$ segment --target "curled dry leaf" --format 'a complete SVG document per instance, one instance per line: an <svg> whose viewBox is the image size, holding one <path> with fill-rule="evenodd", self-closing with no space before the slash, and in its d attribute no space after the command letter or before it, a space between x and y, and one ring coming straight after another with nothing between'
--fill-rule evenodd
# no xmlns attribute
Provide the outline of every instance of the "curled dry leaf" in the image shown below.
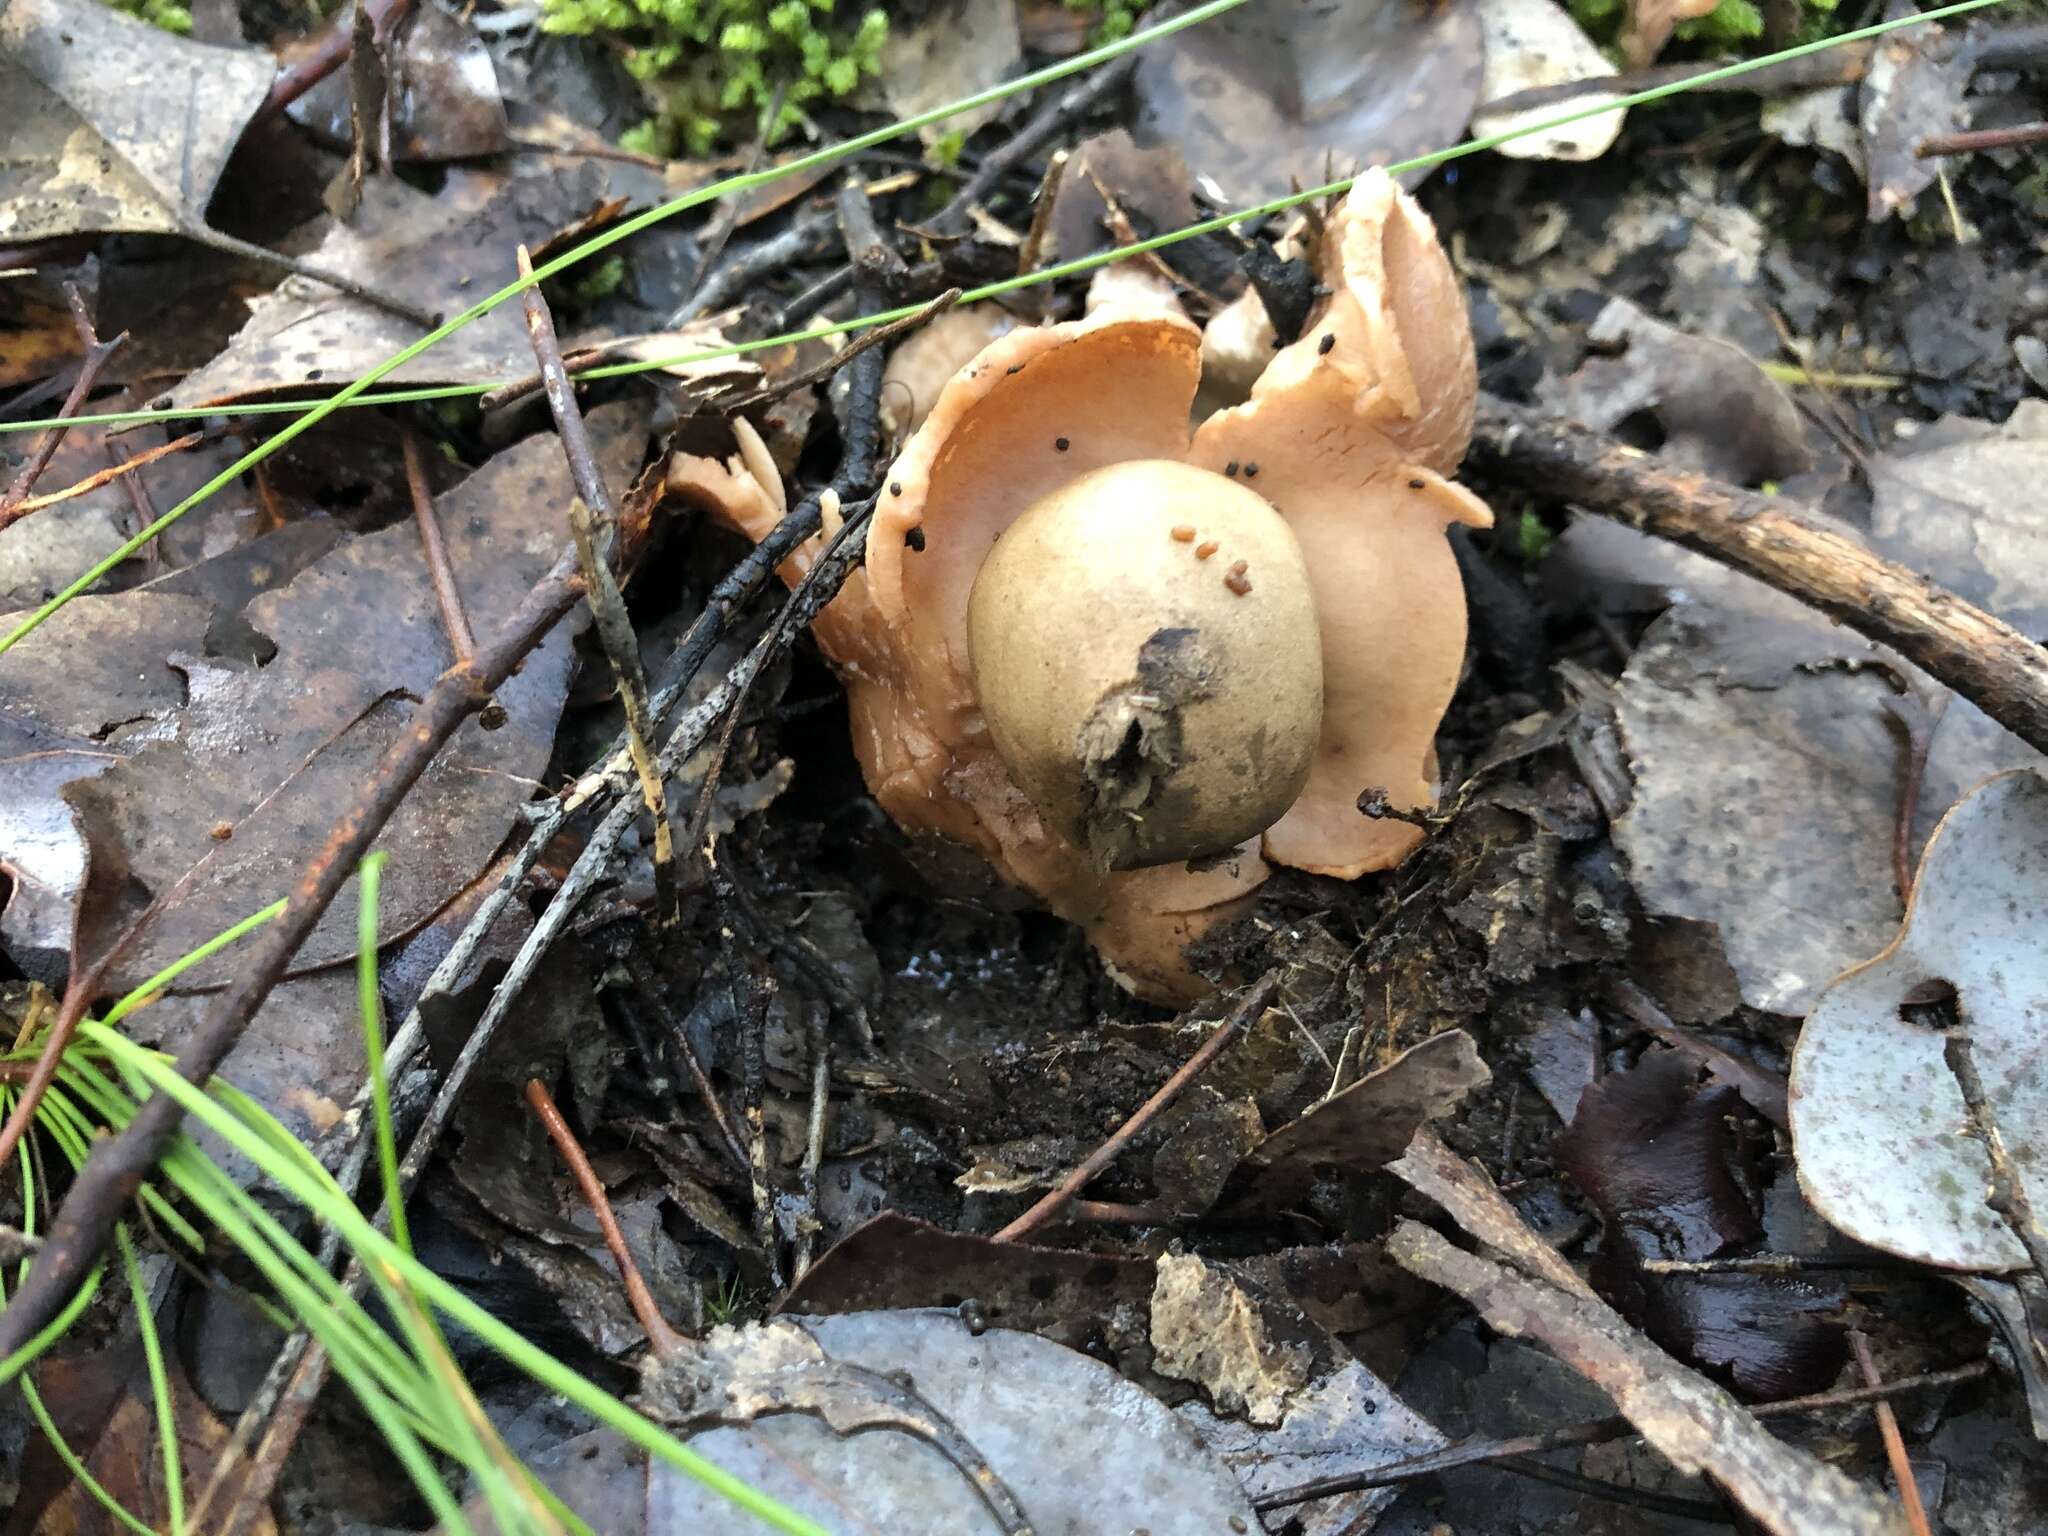
<svg viewBox="0 0 2048 1536"><path fill-rule="evenodd" d="M1484 68L1480 92L1481 109L1470 125L1474 138L1511 133L1559 114L1556 105L1500 113L1484 111L1484 104L1528 90L1612 76L1613 66L1557 0L1477 0L1476 8L1484 37ZM1523 135L1497 147L1495 152L1509 157L1577 161L1596 159L1610 148L1623 128L1627 112L1623 109L1561 127ZM1618 98L1615 93L1591 92L1572 98L1572 109L1589 109Z"/></svg>
<svg viewBox="0 0 2048 1536"><path fill-rule="evenodd" d="M408 8L395 36L385 44L389 73L390 153L397 162L436 162L495 154L509 145L509 127L495 67L485 42L466 21L436 4ZM333 72L285 109L288 116L332 145L346 150L351 141L349 86L346 70ZM286 49L279 62L287 68L295 61L296 50ZM302 46L318 47L317 34Z"/></svg>
<svg viewBox="0 0 2048 1536"><path fill-rule="evenodd" d="M1366 0L1334 5L1317 0L1265 0L1156 42L1140 54L1136 79L1141 136L1178 145L1198 179L1212 184L1226 204L1241 205L1269 200L1373 166L1389 165L1458 140L1480 95L1483 42L1470 0L1416 7L1407 0Z"/></svg>
<svg viewBox="0 0 2048 1536"><path fill-rule="evenodd" d="M1944 1055L1944 1032L1900 1011L1933 981L1949 984L1982 1081L1987 1109L2023 1178L2048 1156L2048 1080L2038 1067L2041 1039L2048 1022L2048 953L2042 947L2042 916L2048 909L2048 777L2020 770L1992 778L1948 813L1929 845L1905 925L1882 955L1840 977L1818 1000L1803 1029L1793 1059L1791 1115L1800 1180L1817 1211L1860 1242L1915 1260L1959 1269L2008 1270L2026 1265L2027 1254L2005 1219L1986 1202L1993 1171L1983 1146L1969 1134L1970 1110Z"/></svg>

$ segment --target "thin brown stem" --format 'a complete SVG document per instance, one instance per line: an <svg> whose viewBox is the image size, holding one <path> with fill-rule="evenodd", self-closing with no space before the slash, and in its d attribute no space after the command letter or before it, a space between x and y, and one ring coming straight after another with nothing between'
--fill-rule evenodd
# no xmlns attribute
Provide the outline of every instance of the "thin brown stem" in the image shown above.
<svg viewBox="0 0 2048 1536"><path fill-rule="evenodd" d="M327 21L308 53L277 74L266 98L257 111L251 125L269 121L342 65L350 56L354 21L354 6ZM377 37L385 37L410 8L413 0L361 0L371 18Z"/></svg>
<svg viewBox="0 0 2048 1536"><path fill-rule="evenodd" d="M1882 558L1848 537L1801 521L1797 506L1675 469L1580 425L1485 396L1479 405L1469 466L1483 475L1515 482L1700 553L1765 582L1896 651L2039 750L2048 751L2048 651L2024 634L1915 572Z"/></svg>
<svg viewBox="0 0 2048 1536"><path fill-rule="evenodd" d="M395 294L387 293L328 268L293 257L198 224L189 224L178 231L184 238L244 259L272 266L335 290L428 330L440 324L441 316Z"/></svg>
<svg viewBox="0 0 2048 1536"><path fill-rule="evenodd" d="M682 1341L660 1312L630 1252L604 1187L545 1085L538 1079L529 1079L525 1089L526 1100L548 1132L596 1218L620 1276L630 1304L656 1355L666 1357L675 1351Z"/></svg>
<svg viewBox="0 0 2048 1536"><path fill-rule="evenodd" d="M2048 123L2039 121L1999 128L1965 131L1925 138L1915 146L1915 156L1922 159L2028 146L2048 140Z"/></svg>
<svg viewBox="0 0 2048 1536"><path fill-rule="evenodd" d="M52 505L76 498L115 482L156 461L195 446L220 435L216 429L190 433L129 458L122 459L58 491L27 497L11 510L10 521Z"/></svg>
<svg viewBox="0 0 2048 1536"><path fill-rule="evenodd" d="M104 343L98 338L83 300L75 285L66 281L62 289L84 351L78 371L58 415L67 419L78 414L114 353L126 342L126 332ZM32 509L24 506L31 491L69 430L69 421L61 419L42 434L4 494L0 494L0 529L4 529Z"/></svg>
<svg viewBox="0 0 2048 1536"><path fill-rule="evenodd" d="M1992 1181L1984 1196L1985 1204L2008 1224L2044 1284L2048 1284L2048 1239L2038 1223L2025 1183L2007 1145L1986 1087L1979 1072L1966 1024L1949 1030L1944 1041L1945 1059L1963 1097L1970 1122L1970 1132L1983 1146L1991 1165Z"/></svg>
<svg viewBox="0 0 2048 1536"><path fill-rule="evenodd" d="M419 436L409 425L400 429L405 471L414 513L431 582L454 659L462 663L475 652L475 639L440 529Z"/></svg>
<svg viewBox="0 0 2048 1536"><path fill-rule="evenodd" d="M576 492L608 533L616 527L616 507L595 462L595 454L564 365L553 319L537 284L522 290L522 304L529 337L540 368L544 390L562 442ZM530 277L533 270L527 248L522 244L515 253L520 277Z"/></svg>
<svg viewBox="0 0 2048 1536"><path fill-rule="evenodd" d="M1888 1401L1879 1398L1875 1406L1875 1416L1911 1536L1931 1536L1925 1509L1894 1411ZM1878 1389L1883 1383L1867 1340L1860 1330L1852 1328L1848 1330L1848 1340L1859 1371L1867 1386Z"/></svg>
<svg viewBox="0 0 2048 1536"><path fill-rule="evenodd" d="M1629 1438L1636 1432L1627 1417L1617 1414L1540 1433L1506 1437L1470 1437L1428 1452L1360 1472L1333 1475L1258 1496L1254 1501L1261 1511L1290 1506L1343 1493L1391 1485L1468 1466ZM1760 1419L1859 1406L1919 1390L1961 1385L1988 1375L1993 1370L1989 1361L1981 1360L1953 1368L1897 1378L1882 1385L1840 1389L1757 1405L1750 1410Z"/></svg>
<svg viewBox="0 0 2048 1536"><path fill-rule="evenodd" d="M1263 1014L1279 990L1278 972L1269 972L1243 995L1226 1018L1176 1072L1093 1153L1038 1202L995 1234L996 1242L1017 1242L1054 1221L1093 1179L1108 1167L1129 1143L1152 1122Z"/></svg>

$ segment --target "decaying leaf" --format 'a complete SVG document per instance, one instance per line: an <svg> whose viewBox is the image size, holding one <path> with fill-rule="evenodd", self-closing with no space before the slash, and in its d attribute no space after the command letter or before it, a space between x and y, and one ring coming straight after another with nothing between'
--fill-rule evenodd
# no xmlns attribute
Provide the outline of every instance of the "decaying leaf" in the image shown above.
<svg viewBox="0 0 2048 1536"><path fill-rule="evenodd" d="M1416 1045L1388 1064L1323 1101L1264 1139L1251 1154L1265 1192L1302 1186L1315 1167L1334 1165L1361 1172L1378 1168L1401 1154L1418 1128L1445 1113L1492 1077L1469 1035L1462 1030L1448 1030Z"/></svg>
<svg viewBox="0 0 2048 1536"><path fill-rule="evenodd" d="M882 48L878 86L890 113L904 119L990 88L1020 69L1022 50L1016 7L1010 0L937 0L906 13L900 24L892 25ZM995 118L1002 104L991 103L980 109L924 126L919 136L931 144L953 133L970 134Z"/></svg>
<svg viewBox="0 0 2048 1536"><path fill-rule="evenodd" d="M2019 1169L2038 1170L2048 1149L2048 1079L2039 1068L2041 1041L2048 1024L2048 953L2042 945L2043 914L2048 911L2048 777L2022 770L1996 776L1950 811L1930 842L1905 925L1884 953L1833 982L1810 1013L1792 1061L1792 1123L1801 1184L1822 1216L1860 1242L1922 1262L1960 1269L2009 1270L2027 1264L2027 1254L2005 1219L1986 1202L1993 1172L1983 1146L1969 1133L1970 1110L1945 1057L1943 1031L1900 1011L1933 981L1949 984L1982 1081L1988 1111Z"/></svg>
<svg viewBox="0 0 2048 1536"><path fill-rule="evenodd" d="M1660 454L1678 466L1744 486L1786 479L1812 466L1803 424L1788 394L1736 347L1715 337L1689 335L1655 319L1622 298L1611 299L1587 331L1588 341L1607 355L1590 356L1559 388L1561 413L1605 431L1640 413L1649 413L1664 434Z"/></svg>
<svg viewBox="0 0 2048 1536"><path fill-rule="evenodd" d="M401 162L432 162L479 157L505 149L510 138L507 117L494 66L484 42L467 21L435 4L411 6L386 44L391 156ZM336 71L290 105L286 114L333 146L345 148L351 144L350 91L345 71ZM288 68L295 60L294 51L287 49L280 62Z"/></svg>
<svg viewBox="0 0 2048 1536"><path fill-rule="evenodd" d="M1313 1478L1365 1471L1443 1445L1443 1436L1297 1308L1247 1283L1235 1266L1213 1265L1194 1255L1168 1255L1160 1259L1151 1308L1151 1335L1159 1373L1197 1383L1204 1395L1181 1406L1176 1413L1237 1476L1254 1499ZM1289 1508L1290 1527L1305 1536L1332 1536L1358 1528L1394 1500L1395 1488L1357 1490Z"/></svg>
<svg viewBox="0 0 2048 1536"><path fill-rule="evenodd" d="M392 177L372 179L350 224L332 226L310 259L327 270L342 271L430 312L455 313L515 278L515 246L536 247L603 196L604 175L586 164L571 171L511 176L475 171L451 171L439 194L431 197ZM296 391L355 378L419 338L410 322L296 276L250 303L250 318L219 357L179 381L167 397L178 406L211 405ZM392 385L496 382L532 372L532 350L516 305L503 305L387 376Z"/></svg>
<svg viewBox="0 0 2048 1536"><path fill-rule="evenodd" d="M1583 1093L1568 1131L1552 1144L1558 1163L1598 1208L1607 1234L1592 1274L1607 1300L1667 1350L1736 1386L1751 1398L1780 1398L1822 1389L1835 1379L1847 1355L1839 1317L1844 1298L1839 1285L1804 1278L1743 1273L1669 1274L1645 1270L1648 1260L1698 1261L1740 1253L1762 1237L1763 1224L1737 1171L1748 1161L1738 1135L1739 1099L1733 1087L1701 1084L1698 1064L1677 1050L1662 1047L1647 1053L1635 1067L1607 1075Z"/></svg>
<svg viewBox="0 0 2048 1536"><path fill-rule="evenodd" d="M357 539L317 561L286 586L251 603L245 617L279 648L267 666L251 671L192 659L187 673L191 695L175 735L149 744L109 771L68 791L93 852L77 941L86 960L107 955L151 902L162 907L111 968L105 983L115 989L134 984L288 890L382 751L452 657L415 527L408 523ZM571 667L571 628L552 634L496 696L507 718L501 728L467 722L411 792L379 842L394 854L385 881L383 932L393 939L419 925L485 864L546 764ZM483 631L510 609L564 547L560 512L572 494L559 444L549 435L517 443L436 502L449 557L474 626ZM608 480L624 485L645 444L641 416L618 406L592 418ZM329 964L354 952L355 901L345 892L296 956L300 971ZM214 984L236 962L226 955L186 975L188 989ZM28 663L40 631L0 661L0 673Z"/></svg>
<svg viewBox="0 0 2048 1536"><path fill-rule="evenodd" d="M268 57L253 51L209 46L175 36L93 0L14 0L0 11L0 142L8 147L0 163L0 241L19 243L83 233L182 233L204 225L206 206L241 132L263 99L275 71Z"/></svg>
<svg viewBox="0 0 2048 1536"><path fill-rule="evenodd" d="M1115 1470L1114 1502L1118 1526L1165 1536L1200 1536L1259 1527L1258 1516L1232 1476L1163 1405L1104 1364L1031 1334L971 1327L952 1311L865 1312L806 1321L801 1343L762 1363L770 1369L744 1390L764 1409L776 1399L775 1375L822 1359L878 1379L906 1383L902 1391L979 1455L1039 1532L1098 1530L1104 1505L1103 1470ZM720 1427L695 1435L692 1449L829 1528L964 1532L1001 1529L973 1485L930 1440L883 1423L843 1437L808 1412L770 1412L745 1427ZM720 1530L731 1523L725 1504L695 1480L664 1467L652 1475L647 1495L651 1530Z"/></svg>
<svg viewBox="0 0 2048 1536"><path fill-rule="evenodd" d="M1136 76L1140 136L1178 144L1198 180L1212 184L1224 203L1239 205L1272 199L1376 165L1388 165L1458 140L1479 97L1483 47L1478 20L1468 0L1451 0L1421 10L1404 0L1367 0L1334 6L1318 0L1268 0L1160 40L1142 51Z"/></svg>
<svg viewBox="0 0 2048 1536"><path fill-rule="evenodd" d="M1557 0L1479 0L1476 7L1484 38L1484 68L1480 90L1481 105L1527 90L1613 75L1612 65ZM1627 117L1624 109L1560 127L1524 135L1497 146L1495 152L1508 157L1576 161L1593 160L1606 152L1618 137ZM1504 113L1481 111L1471 121L1471 134L1478 138L1514 132L1560 114L1552 105ZM1593 92L1572 99L1573 110L1590 109L1619 97L1616 93Z"/></svg>
<svg viewBox="0 0 2048 1536"><path fill-rule="evenodd" d="M1938 159L1920 159L1914 151L1922 138L1954 132L1970 120L1965 98L1978 67L1974 47L1955 48L1953 36L1938 28L1911 29L1877 39L1862 86L1859 115L1868 190L1868 218L1875 223L1910 209L1919 193L1934 183L1943 163ZM1903 0L1894 0L1884 8L1888 20L1911 14L1918 8Z"/></svg>
<svg viewBox="0 0 2048 1536"><path fill-rule="evenodd" d="M1747 1003L1769 1011L1801 1015L1831 977L1882 948L1901 910L1892 863L1910 744L1896 711L1939 693L1905 662L1813 618L1769 617L1686 605L1653 623L1622 677L1618 717L1635 776L1634 803L1613 825L1643 901L1653 912L1716 923ZM1918 805L1943 805L1990 772L2040 759L1961 699L1951 699L1937 720ZM1908 846L1917 851L1923 836L1915 815Z"/></svg>

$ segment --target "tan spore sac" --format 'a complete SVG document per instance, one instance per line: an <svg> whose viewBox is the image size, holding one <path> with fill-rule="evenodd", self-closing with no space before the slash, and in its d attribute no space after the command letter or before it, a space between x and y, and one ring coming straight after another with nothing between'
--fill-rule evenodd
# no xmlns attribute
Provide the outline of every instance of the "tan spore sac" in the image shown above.
<svg viewBox="0 0 2048 1536"><path fill-rule="evenodd" d="M1485 506L1449 481L1470 435L1476 372L1461 293L1425 216L1381 174L1369 174L1330 220L1320 261L1331 294L1299 341L1276 354L1245 405L1213 416L1189 442L1188 419L1201 374L1201 332L1161 303L1123 304L1103 294L1084 320L1011 331L988 345L947 383L881 483L865 564L815 626L847 686L855 750L876 799L915 840L937 839L977 852L999 877L1085 929L1113 974L1125 987L1161 1001L1189 1002L1209 990L1181 953L1189 940L1245 910L1273 860L1346 877L1397 863L1414 845L1414 828L1360 815L1359 793L1378 786L1400 807L1432 803L1431 739L1461 668L1465 628L1462 586L1444 534L1449 522L1487 523ZM1098 470L1164 460L1182 477L1233 484L1277 511L1301 554L1321 656L1321 726L1304 789L1267 830L1214 857L1104 872L1142 849L1086 849L1087 834L1055 802L1033 801L998 751L976 682L968 613L977 578L997 541L1028 510ZM1256 605L1281 572L1201 532L1201 517L1174 512L1161 530L1132 519L1221 598ZM772 501L734 458L675 460L671 488L759 539L775 520ZM808 544L781 568L792 582L817 558ZM1252 709L1248 734L1268 724Z"/></svg>

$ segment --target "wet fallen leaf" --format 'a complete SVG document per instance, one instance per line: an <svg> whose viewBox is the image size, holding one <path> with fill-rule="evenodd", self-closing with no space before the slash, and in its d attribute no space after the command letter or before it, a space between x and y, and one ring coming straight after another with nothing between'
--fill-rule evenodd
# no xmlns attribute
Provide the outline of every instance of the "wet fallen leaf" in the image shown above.
<svg viewBox="0 0 2048 1536"><path fill-rule="evenodd" d="M1978 69L1974 47L1955 48L1952 35L1931 26L1877 38L1862 86L1859 115L1868 190L1868 218L1874 223L1909 210L1920 192L1935 183L1943 161L1916 157L1916 146L1924 138L1953 132L1969 123L1970 111L1964 100ZM1910 14L1917 8L1903 0L1895 0L1884 9L1887 20Z"/></svg>
<svg viewBox="0 0 2048 1536"><path fill-rule="evenodd" d="M1820 997L1802 1031L1792 1065L1792 1124L1801 1183L1817 1210L1839 1229L1866 1244L1922 1262L1960 1269L2007 1270L2027 1265L2027 1254L2005 1219L1986 1202L1993 1170L1982 1145L1969 1134L1970 1111L1944 1056L1944 1032L1900 1011L1934 980L1951 985L1997 1131L2021 1169L2037 1167L2048 1148L2048 1082L2037 1068L2040 1040L2048 1009L2048 968L2041 945L2041 914L2048 909L2048 778L2021 770L1994 777L1951 810L1930 842L1905 925L1883 954L1837 979Z"/></svg>
<svg viewBox="0 0 2048 1536"><path fill-rule="evenodd" d="M1926 700L1932 687L1906 663L1816 619L1769 617L1686 605L1653 623L1631 659L1620 686L1619 719L1635 778L1634 802L1613 826L1643 902L1653 912L1715 923L1747 1003L1775 1013L1804 1014L1829 979L1881 948L1900 914L1892 857L1909 747L1896 710L1914 707L1900 680ZM2040 758L1961 699L1952 699L1936 724L1918 806L1944 805L1989 772ZM1918 814L1908 834L1912 850L1924 839Z"/></svg>
<svg viewBox="0 0 2048 1536"><path fill-rule="evenodd" d="M415 527L406 522L338 548L247 608L245 618L279 648L268 665L253 671L192 661L187 674L192 695L174 736L151 743L69 796L92 847L91 872L78 935L83 959L105 956L152 900L164 905L108 971L107 986L129 986L286 892L418 699L452 658ZM394 939L425 921L486 862L546 764L571 665L571 627L558 628L496 696L507 718L498 730L467 722L407 798L379 843L394 854L385 881L383 932ZM559 443L545 435L523 440L436 501L436 511L472 624L487 634L562 549L561 510L571 493ZM645 428L634 410L617 406L592 418L607 479L623 486L640 458ZM297 955L299 971L329 964L354 952L355 901L345 892ZM236 962L228 955L186 974L186 988L214 984ZM38 656L40 631L0 662L0 676Z"/></svg>
<svg viewBox="0 0 2048 1536"><path fill-rule="evenodd" d="M603 196L605 176L587 163L569 172L511 176L468 170L451 171L438 195L429 196L392 177L366 182L362 202L349 225L332 225L309 259L433 312L454 313L514 279L516 245L536 246ZM295 276L250 303L250 318L221 355L180 381L167 395L178 406L210 405L274 395L354 378L419 338L409 322ZM532 372L532 354L517 304L501 306L388 376L393 385L502 381Z"/></svg>
<svg viewBox="0 0 2048 1536"><path fill-rule="evenodd" d="M1239 205L1273 199L1376 165L1387 165L1458 140L1480 95L1483 47L1479 22L1468 0L1419 8L1404 0L1361 0L1358 4L1329 5L1317 0L1268 0L1159 41L1142 52L1136 75L1140 136L1178 145L1199 182L1210 184L1225 204Z"/></svg>
<svg viewBox="0 0 2048 1536"><path fill-rule="evenodd" d="M903 119L990 88L1019 70L1023 54L1015 0L934 0L930 5L917 7L891 27L882 47L878 87L890 113ZM923 127L919 135L928 145L955 133L971 134L998 116L1003 104L994 103Z"/></svg>
<svg viewBox="0 0 2048 1536"><path fill-rule="evenodd" d="M1477 0L1476 8L1484 38L1484 65L1479 98L1482 105L1523 91L1613 75L1613 66L1557 0ZM1495 152L1509 157L1577 161L1596 159L1611 147L1626 122L1625 109L1521 137L1498 146ZM1485 137L1512 132L1558 115L1559 107L1549 106L1502 113L1480 111L1471 122L1472 137ZM1619 96L1615 93L1594 92L1572 98L1572 110L1590 109Z"/></svg>
<svg viewBox="0 0 2048 1536"><path fill-rule="evenodd" d="M484 42L467 22L437 5L411 6L384 48L389 70L390 152L396 162L432 162L479 157L506 149L509 139L507 117L494 66ZM287 115L331 145L345 150L351 142L349 87L345 71L335 71L287 108ZM289 68L297 55L289 48L280 56L280 65ZM304 46L317 46L311 37Z"/></svg>
<svg viewBox="0 0 2048 1536"><path fill-rule="evenodd" d="M1615 298L1599 313L1586 336L1599 351L1558 387L1561 413L1605 431L1646 412L1663 432L1660 454L1678 466L1744 486L1784 480L1811 467L1802 419L1786 392L1737 348L1715 337L1688 335L1653 318L1624 299Z"/></svg>
<svg viewBox="0 0 2048 1536"><path fill-rule="evenodd" d="M819 1359L904 1386L906 1401L889 1411L929 1413L983 1459L1039 1532L1094 1530L1101 1525L1104 1468L1114 1468L1116 1523L1160 1536L1200 1536L1259 1527L1258 1517L1233 1477L1162 1404L1102 1363L1031 1334L991 1328L978 1333L949 1311L889 1311L806 1321L796 1363ZM968 1532L999 1529L975 1488L929 1438L884 1425L842 1436L806 1412L781 1412L742 1428L720 1427L693 1436L692 1449L828 1527ZM730 1521L722 1501L699 1483L664 1466L649 1478L650 1530L720 1529ZM772 1403L791 1362L778 1354L766 1375L742 1386L748 1402Z"/></svg>
<svg viewBox="0 0 2048 1536"><path fill-rule="evenodd" d="M204 226L205 209L235 144L269 87L274 71L268 56L248 50L213 47L180 38L93 0L13 0L0 14L0 141L8 146L0 167L0 241L17 243L81 233L181 233Z"/></svg>
<svg viewBox="0 0 2048 1536"><path fill-rule="evenodd" d="M1697 1064L1676 1050L1659 1047L1626 1070L1609 1074L1584 1091L1569 1129L1552 1144L1559 1165L1596 1205L1607 1233L1592 1275L1607 1300L1666 1349L1756 1398L1778 1398L1822 1389L1834 1380L1847 1356L1839 1319L1844 1299L1840 1286L1797 1278L1740 1273L1662 1274L1643 1269L1648 1260L1698 1261L1741 1253L1760 1239L1764 1227L1736 1173L1748 1158L1736 1129L1741 1107L1734 1088L1702 1085Z"/></svg>
<svg viewBox="0 0 2048 1536"><path fill-rule="evenodd" d="M1265 1139L1252 1153L1263 1198L1286 1198L1280 1192L1305 1186L1314 1168L1336 1166L1356 1171L1374 1170L1402 1154L1418 1128L1455 1107L1470 1091L1491 1081L1491 1074L1464 1030L1450 1030L1419 1043L1379 1069L1318 1104Z"/></svg>

